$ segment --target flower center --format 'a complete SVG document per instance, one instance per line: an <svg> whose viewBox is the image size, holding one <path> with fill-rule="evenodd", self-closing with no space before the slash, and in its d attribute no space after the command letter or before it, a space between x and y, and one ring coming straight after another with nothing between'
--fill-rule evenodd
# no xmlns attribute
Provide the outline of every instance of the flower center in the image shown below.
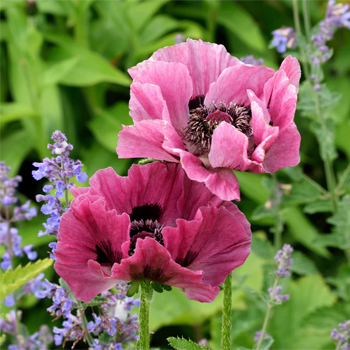
<svg viewBox="0 0 350 350"><path fill-rule="evenodd" d="M146 205L135 207L130 215L131 226L130 233L130 241L129 256L132 256L135 252L136 245L137 239L144 239L147 237L151 237L164 246L164 243L162 233L161 233L164 226L159 223L158 221L162 213L161 207L157 204L146 204Z"/></svg>
<svg viewBox="0 0 350 350"><path fill-rule="evenodd" d="M227 122L246 135L248 138L252 136L252 129L250 125L251 115L251 109L231 102L228 106L224 103L212 104L208 107L204 105L204 96L200 95L193 98L189 101L190 118L185 129L185 135L183 139L191 149L191 151L194 155L198 156L209 153L211 145L211 138L216 127L222 122Z"/></svg>

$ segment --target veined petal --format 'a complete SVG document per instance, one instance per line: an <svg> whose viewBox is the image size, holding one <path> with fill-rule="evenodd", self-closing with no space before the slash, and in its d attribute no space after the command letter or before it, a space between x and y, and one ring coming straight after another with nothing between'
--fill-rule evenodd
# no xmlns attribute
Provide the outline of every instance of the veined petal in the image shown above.
<svg viewBox="0 0 350 350"><path fill-rule="evenodd" d="M280 132L277 139L271 147L267 153L264 160L264 166L267 172L272 173L284 167L289 166L294 166L300 163L300 156L299 154L301 137L294 123L291 123L288 127L281 131Z"/></svg>
<svg viewBox="0 0 350 350"><path fill-rule="evenodd" d="M134 82L138 82L144 84L152 84L159 87L163 98L166 102L170 120L172 125L179 135L181 136L189 118L189 113L188 104L193 93L192 82L187 69L183 64L178 63L154 62L149 65L147 70L143 70L134 78Z"/></svg>
<svg viewBox="0 0 350 350"><path fill-rule="evenodd" d="M156 85L150 84L143 84L136 82L132 82L130 89L130 100L129 104L130 112L130 116L133 118L134 124L143 120L154 119L161 119L169 121L170 118L168 108L166 102L163 97L160 87Z"/></svg>
<svg viewBox="0 0 350 350"><path fill-rule="evenodd" d="M144 69L148 69L150 62L158 61L167 62L179 62L186 66L192 79L193 87L193 96L204 95L208 92L210 84L216 81L223 70L228 67L233 66L240 62L237 58L230 55L224 46L210 43L197 40L187 39L186 43L183 43L173 46L166 47L155 52L150 59L145 61L128 70L133 79Z"/></svg>
<svg viewBox="0 0 350 350"><path fill-rule="evenodd" d="M233 169L241 171L245 170L249 164L248 153L247 155L248 145L248 140L247 136L231 125L223 121L214 131L212 138L212 143L208 158L210 163L213 168L224 168Z"/></svg>
<svg viewBox="0 0 350 350"><path fill-rule="evenodd" d="M120 158L143 158L141 157L151 158L173 162L178 162L178 158L176 152L171 152L172 149L185 149L179 136L174 129L172 125L162 120L145 120L132 126L124 127L120 133L117 148L117 153ZM166 145L167 149L164 148Z"/></svg>
<svg viewBox="0 0 350 350"><path fill-rule="evenodd" d="M181 266L174 262L166 248L161 245L153 239L146 237L144 240L138 239L135 254L131 257L122 261L121 264L115 264L112 269L112 274L113 278L124 280L139 280L146 279L167 285L178 287L191 299L203 302L212 302L218 294L219 290L217 286L213 287L211 285L202 283L202 273L198 271L192 271Z"/></svg>
<svg viewBox="0 0 350 350"><path fill-rule="evenodd" d="M247 89L253 90L258 97L262 95L264 86L268 79L273 76L274 70L263 66L256 66L246 65L241 62L234 66L225 69L216 81L210 85L209 91L204 100L205 105L209 105L213 103L217 104L221 102L226 104L235 103L240 105L249 106L249 99L247 93Z"/></svg>
<svg viewBox="0 0 350 350"><path fill-rule="evenodd" d="M200 182L204 182L206 186L211 192L219 197L224 200L240 200L240 196L239 187L238 181L232 170L225 168L216 168L209 169L205 168L201 160L195 156L188 152L184 151L185 152L181 152L181 163L188 177L192 180Z"/></svg>

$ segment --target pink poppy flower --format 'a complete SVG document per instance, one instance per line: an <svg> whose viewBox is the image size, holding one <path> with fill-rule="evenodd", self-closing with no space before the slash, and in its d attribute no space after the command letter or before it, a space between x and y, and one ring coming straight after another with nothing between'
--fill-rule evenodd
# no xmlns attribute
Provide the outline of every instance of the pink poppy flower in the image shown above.
<svg viewBox="0 0 350 350"><path fill-rule="evenodd" d="M132 281L145 279L180 288L188 298L204 302L212 302L219 292L219 285L223 283L228 273L243 263L249 254L251 238L250 225L245 217L233 203L224 201L211 193L203 184L189 180L180 165L155 162L144 166L133 165L129 171L128 177L118 176L112 168L100 170L90 179L90 188L75 188L71 190L75 198L72 202L70 208L62 217L59 229L55 268L58 274L67 282L77 299L87 302L99 293L112 288L119 280Z"/></svg>
<svg viewBox="0 0 350 350"><path fill-rule="evenodd" d="M190 179L203 183L215 194L225 200L240 199L238 180L231 169L260 173L267 172L271 173L283 167L297 165L299 160L300 135L293 120L296 106L298 87L301 72L298 60L290 56L285 59L278 71L262 66L256 66L245 64L229 54L223 46L205 42L188 39L187 42L158 50L147 60L128 70L134 81L131 86L130 113L135 125L126 127L120 132L117 152L120 158L147 157L173 162L180 162Z"/></svg>

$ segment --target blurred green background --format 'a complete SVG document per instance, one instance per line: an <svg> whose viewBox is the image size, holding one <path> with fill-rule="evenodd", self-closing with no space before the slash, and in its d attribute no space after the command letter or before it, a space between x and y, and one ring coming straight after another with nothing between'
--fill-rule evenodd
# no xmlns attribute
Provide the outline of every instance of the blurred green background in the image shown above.
<svg viewBox="0 0 350 350"><path fill-rule="evenodd" d="M71 157L82 161L89 177L98 169L111 166L121 175L125 175L133 160L118 159L115 151L121 126L133 124L128 112L129 86L131 82L127 69L147 58L157 49L174 44L176 35L223 44L232 55L239 57L253 54L257 58L263 58L265 65L277 69L283 57L273 49L268 48L272 31L284 25L293 26L292 2L288 0L234 1L180 1L158 0L154 1L48 0L2 0L0 6L1 84L0 96L1 102L1 159L12 167L11 177L19 173L23 178L19 191L22 199L28 198L35 202L35 195L42 192L43 182L37 182L31 177L32 162L51 156L47 148L52 132L57 129L65 133L74 148ZM284 288L290 295L290 300L275 309L268 331L276 340L271 349L334 349L329 336L331 330L350 316L350 267L346 264L342 250L323 244L320 235L334 230L334 220L326 221L330 214L316 211L308 205L319 198L321 194L301 181L300 173L304 173L323 186L325 182L323 166L315 137L309 130L309 120L297 112L295 120L302 137L301 163L297 168L278 171L278 182L293 184L292 192L283 196L281 211L285 225L282 242L291 243L296 249L293 278L285 280ZM260 291L266 291L272 279L269 273L274 270L273 259L275 251L272 245L273 235L269 230L276 218L267 214L264 205L269 198L269 175L238 173L243 199L238 205L251 222L254 234L251 257L234 273L233 314L233 346L252 347L254 335L261 327L266 307L260 296ZM178 289L170 293L156 294L151 310L151 330L155 332L152 345L167 349L166 337L174 336L190 337L196 341L207 338L212 349L220 349L221 295L210 305L187 300ZM329 45L334 48L334 57L325 65L325 80L331 91L343 94L333 111L335 127L335 142L338 154L335 164L336 173L341 172L350 160L349 92L350 88L350 30L341 29ZM23 320L32 334L43 323L60 326L59 320L52 323L46 308L50 306L49 300L38 301L33 297L25 297L19 305L23 310ZM30 222L22 222L18 227L23 237L23 244L34 244L41 259L47 256L49 237L36 237L46 217L40 215ZM313 25L323 19L328 1L307 1ZM52 281L56 281L57 277L52 269L45 274ZM345 184L350 190L350 178ZM83 348L80 342L77 348Z"/></svg>

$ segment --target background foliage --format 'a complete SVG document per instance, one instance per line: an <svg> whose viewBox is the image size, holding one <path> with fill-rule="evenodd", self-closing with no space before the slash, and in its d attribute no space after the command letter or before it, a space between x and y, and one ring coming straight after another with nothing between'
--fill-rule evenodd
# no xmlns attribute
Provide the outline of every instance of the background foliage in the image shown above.
<svg viewBox="0 0 350 350"><path fill-rule="evenodd" d="M129 125L132 121L128 114L129 86L131 82L127 69L150 56L155 50L174 43L176 35L180 33L184 36L224 44L232 55L240 57L252 54L257 58L262 57L265 65L277 69L283 57L274 50L268 48L272 30L284 25L293 26L292 4L290 0L270 1L180 1L158 0L154 1L42 0L15 1L3 0L0 5L1 85L1 159L11 166L11 176L21 174L20 196L35 201L35 194L40 193L43 183L38 183L31 177L32 163L50 155L46 146L54 129L62 130L74 146L72 157L82 161L89 176L100 168L111 166L121 175L126 174L133 160L118 159L115 150L122 124ZM284 227L282 240L295 248L292 278L286 280L284 288L290 295L289 301L275 309L268 331L276 339L271 349L328 349L333 347L329 335L331 330L350 316L350 267L341 248L350 248L349 241L338 241L350 234L349 197L344 196L338 212L332 216L330 202L325 199L323 191L306 181L307 176L325 188L326 182L318 141L327 153L331 148L337 177L341 175L350 160L350 100L348 96L350 89L350 31L344 29L337 32L330 46L334 48L334 56L325 66L325 80L331 92L340 94L330 105L329 112L332 117L331 133L319 135L311 130L312 114L309 109L306 87L296 115L296 123L302 136L301 163L298 167L279 171L273 180L270 175L237 173L243 196L239 206L251 222L254 234L251 255L244 266L237 269L234 276L232 335L234 347L252 347L254 334L261 326L266 306L261 297L261 292L266 291L272 278L268 273L274 269L274 236L270 229L281 216ZM166 338L170 336L190 337L196 341L206 337L212 349L220 349L221 295L210 305L187 300L180 291L173 289L172 293L157 294L151 307L150 326L154 333L152 345L167 348ZM19 305L24 311L23 319L31 333L43 323L54 325L45 310L51 304L28 296ZM40 258L47 257L48 236L38 238L37 234L45 218L41 216L17 226L23 237L23 244L34 244ZM293 185L290 191L284 191L277 215L265 205L272 196L273 181ZM313 26L324 18L327 1L307 1ZM343 180L343 192L350 192L350 176ZM52 281L57 279L51 266L45 275Z"/></svg>

